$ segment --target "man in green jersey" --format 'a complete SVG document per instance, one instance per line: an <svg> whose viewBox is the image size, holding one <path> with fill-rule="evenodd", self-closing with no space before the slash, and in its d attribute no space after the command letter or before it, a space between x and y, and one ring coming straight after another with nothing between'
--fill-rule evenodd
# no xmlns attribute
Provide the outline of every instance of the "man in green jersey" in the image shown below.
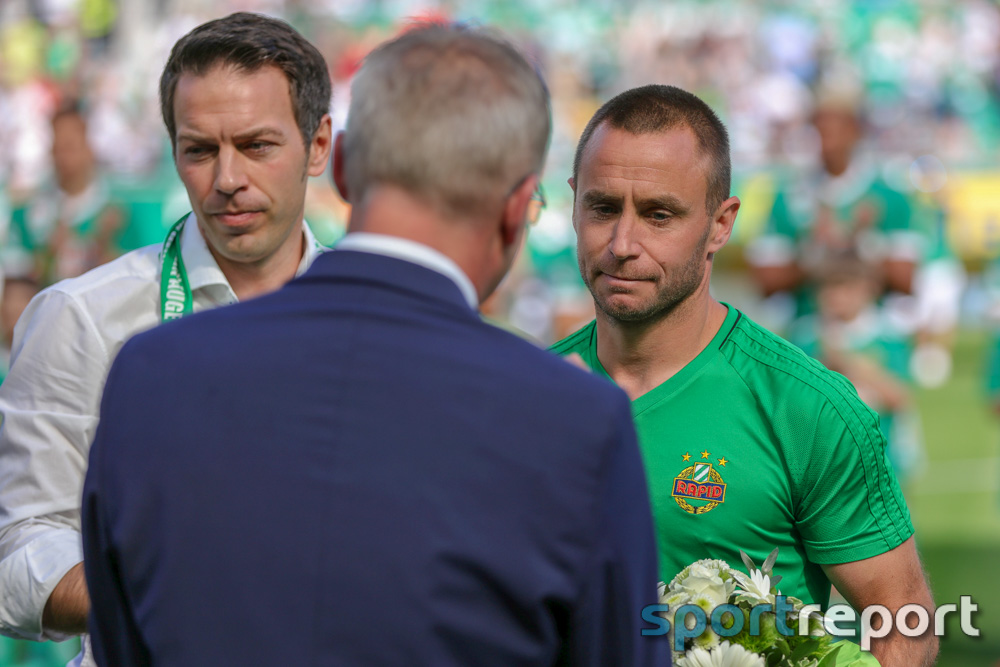
<svg viewBox="0 0 1000 667"><path fill-rule="evenodd" d="M581 136L571 180L580 269L595 301L597 320L554 346L559 354L578 353L594 371L610 378L630 395L647 471L658 534L661 574L665 582L697 558L719 558L738 565L740 548L760 563L775 546L781 548L774 571L782 575L781 592L827 606L832 582L857 609L878 603L894 611L908 602L930 609L933 604L915 548L909 514L885 454L885 443L875 416L846 381L708 293L714 255L727 243L741 202L730 194L730 160L726 129L708 107L695 96L670 86L647 86L622 93L599 109ZM907 638L894 630L872 647L881 664L912 667L931 663L938 647L936 637Z"/></svg>

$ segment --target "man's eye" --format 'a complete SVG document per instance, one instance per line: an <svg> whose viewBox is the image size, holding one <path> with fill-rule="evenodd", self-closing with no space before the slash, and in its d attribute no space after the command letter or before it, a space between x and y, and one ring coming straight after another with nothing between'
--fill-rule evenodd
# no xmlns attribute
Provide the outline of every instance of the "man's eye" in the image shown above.
<svg viewBox="0 0 1000 667"><path fill-rule="evenodd" d="M261 141L254 141L246 144L244 148L248 151L254 153L265 153L274 145L269 142Z"/></svg>
<svg viewBox="0 0 1000 667"><path fill-rule="evenodd" d="M198 145L194 145L184 148L184 155L194 158L204 157L213 151L210 147Z"/></svg>
<svg viewBox="0 0 1000 667"><path fill-rule="evenodd" d="M657 223L667 222L674 217L670 212L666 211L658 210L659 211L654 211L649 214L650 219Z"/></svg>
<svg viewBox="0 0 1000 667"><path fill-rule="evenodd" d="M609 217L613 216L617 213L617 209L611 205L595 205L592 209L593 213L598 217Z"/></svg>

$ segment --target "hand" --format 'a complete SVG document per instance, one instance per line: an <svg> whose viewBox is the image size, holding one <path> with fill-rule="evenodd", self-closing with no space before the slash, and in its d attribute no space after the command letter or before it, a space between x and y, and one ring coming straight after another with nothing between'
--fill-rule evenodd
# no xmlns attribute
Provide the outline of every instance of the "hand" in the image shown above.
<svg viewBox="0 0 1000 667"><path fill-rule="evenodd" d="M563 357L563 359L572 365L576 366L581 369L589 372L591 370L583 359L579 354L574 352L570 354Z"/></svg>

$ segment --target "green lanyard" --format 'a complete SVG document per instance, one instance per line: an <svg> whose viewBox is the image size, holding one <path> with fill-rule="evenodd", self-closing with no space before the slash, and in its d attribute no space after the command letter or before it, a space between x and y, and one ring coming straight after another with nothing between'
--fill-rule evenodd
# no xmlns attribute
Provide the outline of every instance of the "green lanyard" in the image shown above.
<svg viewBox="0 0 1000 667"><path fill-rule="evenodd" d="M192 294L180 250L180 241L184 226L189 214L186 214L173 225L166 238L161 253L161 320L166 321L182 317L193 312L192 301Z"/></svg>

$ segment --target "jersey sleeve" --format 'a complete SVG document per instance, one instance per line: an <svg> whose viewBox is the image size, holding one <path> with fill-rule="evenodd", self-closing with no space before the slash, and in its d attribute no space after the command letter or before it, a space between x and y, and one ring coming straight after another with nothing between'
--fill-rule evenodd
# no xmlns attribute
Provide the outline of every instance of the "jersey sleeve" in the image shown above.
<svg viewBox="0 0 1000 667"><path fill-rule="evenodd" d="M884 553L896 547L912 535L913 527L900 487L886 456L886 444L875 413L862 402L844 377L830 373L826 389L798 403L802 414L785 416L791 425L787 431L796 431L797 444L788 446L796 526L800 532L809 560L822 564L853 562Z"/></svg>
<svg viewBox="0 0 1000 667"><path fill-rule="evenodd" d="M922 261L927 254L930 245L928 236L926 211L905 194L882 184L880 193L884 209L880 228L887 242L886 257L891 260L918 263Z"/></svg>
<svg viewBox="0 0 1000 667"><path fill-rule="evenodd" d="M52 289L40 293L29 305L16 326L11 369L0 388L0 586L0 634L27 639L65 639L61 635L45 632L41 625L42 612L49 595L68 570L83 559L80 532L80 497L90 443L96 429L98 405L110 355L89 314L68 294Z"/></svg>

